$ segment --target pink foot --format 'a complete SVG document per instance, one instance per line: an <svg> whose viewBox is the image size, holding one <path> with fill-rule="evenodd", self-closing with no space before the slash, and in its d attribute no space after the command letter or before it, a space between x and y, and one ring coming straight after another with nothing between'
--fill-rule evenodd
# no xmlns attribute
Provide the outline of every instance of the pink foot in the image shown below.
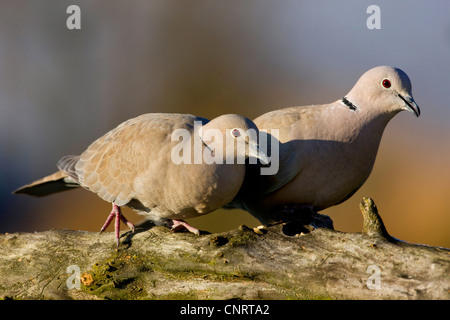
<svg viewBox="0 0 450 320"><path fill-rule="evenodd" d="M113 203L113 205L112 210L104 224L101 229L100 232L101 233L108 227L114 217L115 219L115 237L117 244L117 249L119 245L120 227L120 221L124 222L134 233L134 224L128 221L121 212L121 211L120 207Z"/></svg>
<svg viewBox="0 0 450 320"><path fill-rule="evenodd" d="M171 227L172 232L178 232L184 230L188 230L188 231L197 235L201 234L200 233L200 232L197 228L190 226L186 221L174 219L170 221L172 222Z"/></svg>

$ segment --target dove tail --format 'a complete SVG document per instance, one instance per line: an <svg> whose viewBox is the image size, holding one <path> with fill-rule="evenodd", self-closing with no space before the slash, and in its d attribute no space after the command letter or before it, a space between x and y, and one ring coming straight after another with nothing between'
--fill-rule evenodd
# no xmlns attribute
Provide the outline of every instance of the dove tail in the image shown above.
<svg viewBox="0 0 450 320"><path fill-rule="evenodd" d="M72 178L62 171L59 171L55 173L38 180L37 180L14 191L13 190L13 194L27 194L33 196L40 197L59 192L72 189L80 185Z"/></svg>

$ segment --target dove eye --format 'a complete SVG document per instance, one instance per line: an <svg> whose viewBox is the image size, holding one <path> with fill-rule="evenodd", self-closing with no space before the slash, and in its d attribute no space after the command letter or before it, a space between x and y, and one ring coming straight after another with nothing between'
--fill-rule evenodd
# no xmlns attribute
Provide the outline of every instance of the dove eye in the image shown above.
<svg viewBox="0 0 450 320"><path fill-rule="evenodd" d="M382 86L385 88L389 88L391 87L391 83L390 80L386 79L385 78L382 82Z"/></svg>
<svg viewBox="0 0 450 320"><path fill-rule="evenodd" d="M231 131L231 135L236 138L240 137L241 135L240 131L238 129L234 129Z"/></svg>

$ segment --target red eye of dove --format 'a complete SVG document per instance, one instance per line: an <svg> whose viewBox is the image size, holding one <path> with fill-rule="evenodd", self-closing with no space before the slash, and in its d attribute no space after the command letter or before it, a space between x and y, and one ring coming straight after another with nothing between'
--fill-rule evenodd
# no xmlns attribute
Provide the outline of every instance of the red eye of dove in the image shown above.
<svg viewBox="0 0 450 320"><path fill-rule="evenodd" d="M389 88L391 87L391 83L388 79L384 79L382 82L383 87L385 88Z"/></svg>

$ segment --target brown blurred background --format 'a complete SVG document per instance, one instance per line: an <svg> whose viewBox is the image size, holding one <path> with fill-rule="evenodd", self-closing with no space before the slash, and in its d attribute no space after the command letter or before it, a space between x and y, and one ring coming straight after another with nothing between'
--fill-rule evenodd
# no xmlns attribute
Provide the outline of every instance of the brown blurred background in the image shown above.
<svg viewBox="0 0 450 320"><path fill-rule="evenodd" d="M381 30L369 30L366 26L368 1L241 0L237 1L214 0L86 1L63 1L1 0L0 11L0 232L41 231L56 228L99 230L110 210L110 205L85 190L76 190L40 199L11 195L12 190L56 170L56 162L64 155L80 153L94 140L126 119L148 112L182 112L212 118L224 113L239 113L252 119L267 111L289 106L328 103L344 96L363 72L377 65L390 65L402 68L412 79L414 97L423 111L419 120L409 113L401 113L392 120L385 132L373 173L361 190L345 203L324 211L333 218L336 230L358 232L362 224L358 204L363 196L373 197L390 233L397 238L413 242L450 247L450 97L450 1L407 2L377 1L381 9ZM246 212L220 210L207 216L190 220L193 225L212 232L227 230L242 224L259 225ZM68 30L66 9L71 3L81 7L81 30ZM135 222L143 219L126 209L126 217Z"/></svg>

